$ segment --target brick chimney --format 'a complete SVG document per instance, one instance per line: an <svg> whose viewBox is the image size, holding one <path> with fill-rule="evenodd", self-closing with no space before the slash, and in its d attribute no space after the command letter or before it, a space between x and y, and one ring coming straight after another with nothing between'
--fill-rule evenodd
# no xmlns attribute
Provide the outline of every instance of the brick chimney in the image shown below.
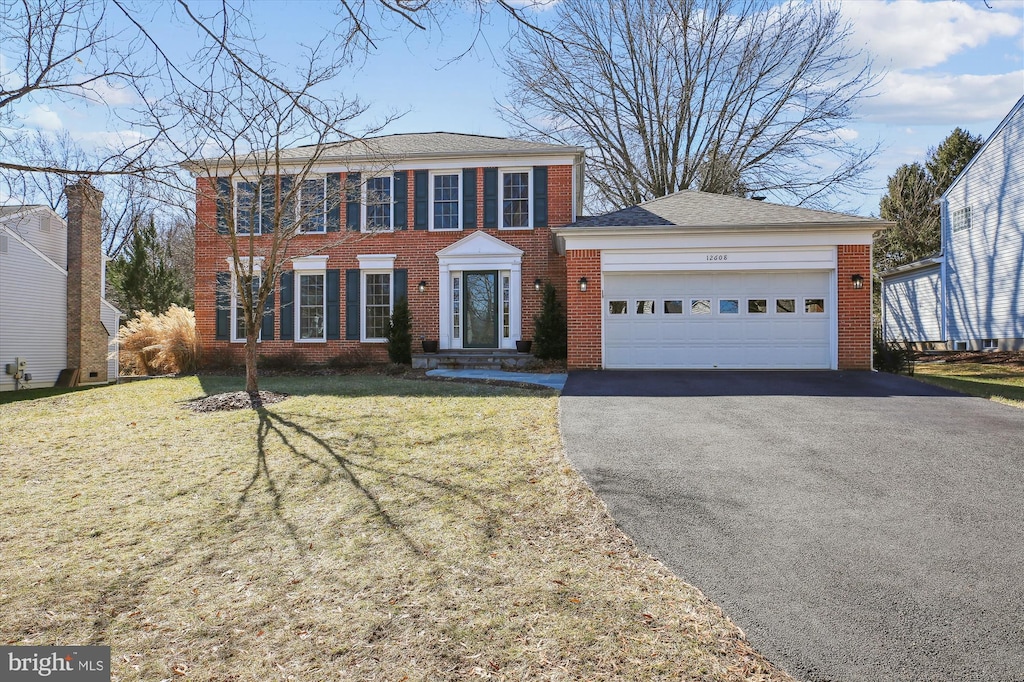
<svg viewBox="0 0 1024 682"><path fill-rule="evenodd" d="M67 367L79 369L79 384L107 382L107 357L108 333L101 321L102 254L101 213L103 193L92 186L86 177L65 188L68 209L67 250Z"/></svg>

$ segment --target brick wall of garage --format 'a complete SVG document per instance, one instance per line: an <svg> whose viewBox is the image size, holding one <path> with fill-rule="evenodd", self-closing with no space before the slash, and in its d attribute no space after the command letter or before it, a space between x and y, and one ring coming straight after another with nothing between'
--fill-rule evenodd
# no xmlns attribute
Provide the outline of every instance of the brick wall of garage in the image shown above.
<svg viewBox="0 0 1024 682"><path fill-rule="evenodd" d="M837 250L838 308L838 368L842 370L870 370L872 366L871 275L871 245L838 245ZM860 289L854 289L851 277L856 274L863 278L864 286Z"/></svg>
<svg viewBox="0 0 1024 682"><path fill-rule="evenodd" d="M601 255L599 250L570 250L566 254L567 325L568 323L568 369L598 369L602 367L602 301L601 278ZM587 291L581 291L578 283L581 277L586 277L588 281Z"/></svg>

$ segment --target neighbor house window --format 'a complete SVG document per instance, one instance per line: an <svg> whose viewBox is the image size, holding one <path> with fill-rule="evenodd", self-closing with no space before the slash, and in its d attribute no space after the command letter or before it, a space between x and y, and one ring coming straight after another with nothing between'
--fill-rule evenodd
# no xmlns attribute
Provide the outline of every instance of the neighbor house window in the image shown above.
<svg viewBox="0 0 1024 682"><path fill-rule="evenodd" d="M393 303L392 298L392 272L369 272L363 271L363 300L363 341L373 341L377 342L386 341Z"/></svg>
<svg viewBox="0 0 1024 682"><path fill-rule="evenodd" d="M460 198L460 173L439 173L431 175L431 188L430 193L431 207L430 211L431 221L431 229L438 230L449 230L460 229L461 224L460 209L461 205Z"/></svg>
<svg viewBox="0 0 1024 682"><path fill-rule="evenodd" d="M951 231L954 233L971 229L972 225L971 207L970 206L952 211L950 217Z"/></svg>
<svg viewBox="0 0 1024 682"><path fill-rule="evenodd" d="M317 179L307 179L302 182L299 193L298 210L299 231L306 233L322 233L326 231L326 178Z"/></svg>
<svg viewBox="0 0 1024 682"><path fill-rule="evenodd" d="M369 177L366 182L363 208L365 217L364 222L365 229L369 231L391 230L393 226L392 176Z"/></svg>
<svg viewBox="0 0 1024 682"><path fill-rule="evenodd" d="M501 218L500 227L506 229L529 229L532 225L530 209L531 205L531 172L527 170L503 170L500 174L499 190L500 194Z"/></svg>

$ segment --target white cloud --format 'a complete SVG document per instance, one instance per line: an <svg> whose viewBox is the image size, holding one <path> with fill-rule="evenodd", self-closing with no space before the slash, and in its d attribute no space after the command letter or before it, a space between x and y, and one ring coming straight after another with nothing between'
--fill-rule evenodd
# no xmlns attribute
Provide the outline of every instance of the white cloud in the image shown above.
<svg viewBox="0 0 1024 682"><path fill-rule="evenodd" d="M124 86L111 83L108 79L100 79L91 83L86 87L79 89L79 95L91 102L104 104L110 107L124 106L137 103L139 100L135 92Z"/></svg>
<svg viewBox="0 0 1024 682"><path fill-rule="evenodd" d="M944 0L937 2L923 2L919 0L898 0L894 2L883 0L848 0L841 5L841 13L851 22L853 30L852 44L865 46L868 52L875 57L878 66L895 70L927 68L941 64L958 53L982 46L992 38L1017 36L1021 32L1024 23L1014 12L1019 12L1019 0L1008 3L998 3L991 10L980 4L954 0Z"/></svg>
<svg viewBox="0 0 1024 682"><path fill-rule="evenodd" d="M860 112L866 121L904 125L945 124L952 121L961 124L976 121L1001 120L1021 96L1024 79L1024 71L992 75L921 75L895 72L888 74L879 88L877 96L861 101Z"/></svg>
<svg viewBox="0 0 1024 682"><path fill-rule="evenodd" d="M60 117L48 107L40 105L31 109L22 117L24 122L31 127L39 130L48 131L55 131L63 129L64 125Z"/></svg>

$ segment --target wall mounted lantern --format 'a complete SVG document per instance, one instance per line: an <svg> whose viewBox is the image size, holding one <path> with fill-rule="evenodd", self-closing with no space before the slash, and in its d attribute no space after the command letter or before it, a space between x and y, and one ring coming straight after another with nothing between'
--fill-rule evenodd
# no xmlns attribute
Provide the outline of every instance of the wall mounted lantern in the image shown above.
<svg viewBox="0 0 1024 682"><path fill-rule="evenodd" d="M854 289L863 289L863 279L862 275L858 274L853 274L851 277L852 284Z"/></svg>
<svg viewBox="0 0 1024 682"><path fill-rule="evenodd" d="M421 280L418 285L418 290L420 293L424 293L427 287L427 284L425 280Z"/></svg>
<svg viewBox="0 0 1024 682"><path fill-rule="evenodd" d="M580 292L586 292L587 288L588 282L586 277L581 277L578 281Z"/></svg>
<svg viewBox="0 0 1024 682"><path fill-rule="evenodd" d="M542 287L542 281L540 278L536 278L533 283L535 291L540 291Z"/></svg>

